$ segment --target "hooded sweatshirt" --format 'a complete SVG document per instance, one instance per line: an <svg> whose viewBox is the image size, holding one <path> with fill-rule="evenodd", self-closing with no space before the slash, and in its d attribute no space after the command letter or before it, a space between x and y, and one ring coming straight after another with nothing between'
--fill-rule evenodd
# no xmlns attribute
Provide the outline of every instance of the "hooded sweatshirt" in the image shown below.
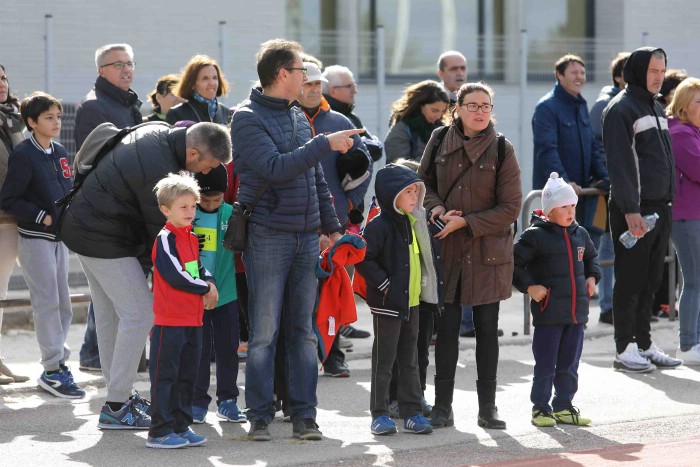
<svg viewBox="0 0 700 467"><path fill-rule="evenodd" d="M646 82L647 70L653 53L658 50L666 56L665 52L658 48L645 47L635 50L630 56L623 71L627 88L614 97L603 113L603 142L611 184L611 201L624 213L640 213L640 203L670 203L674 197L674 163L667 120L662 106L656 100L657 95L648 91Z"/></svg>

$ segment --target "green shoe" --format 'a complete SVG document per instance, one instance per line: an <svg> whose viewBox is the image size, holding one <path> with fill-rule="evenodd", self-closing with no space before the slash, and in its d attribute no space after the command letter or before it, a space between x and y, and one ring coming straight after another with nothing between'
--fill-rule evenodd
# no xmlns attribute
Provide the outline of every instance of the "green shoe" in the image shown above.
<svg viewBox="0 0 700 467"><path fill-rule="evenodd" d="M543 410L534 410L532 413L532 417L531 422L534 426L539 427L552 427L556 426L556 421L550 412Z"/></svg>
<svg viewBox="0 0 700 467"><path fill-rule="evenodd" d="M580 412L577 408L573 406L569 408L552 414L556 421L566 424L581 426L586 426L591 424L591 419L580 417Z"/></svg>

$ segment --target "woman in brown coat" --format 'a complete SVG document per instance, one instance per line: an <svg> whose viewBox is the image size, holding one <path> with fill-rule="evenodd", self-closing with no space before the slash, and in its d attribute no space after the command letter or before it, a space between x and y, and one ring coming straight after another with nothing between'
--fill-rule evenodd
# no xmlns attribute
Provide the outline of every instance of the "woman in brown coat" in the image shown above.
<svg viewBox="0 0 700 467"><path fill-rule="evenodd" d="M513 268L513 234L511 226L519 214L522 196L519 166L512 145L503 139L503 156L499 158L499 139L491 116L493 90L483 83L466 83L460 88L452 122L441 142L435 157L431 157L438 131L434 132L427 146L418 172L426 186L425 208L431 212L431 222L438 218L446 225L439 234L446 283L445 310L437 320L437 339L435 353L436 370L435 385L436 398L430 422L435 428L454 424L451 405L459 350L458 342L462 305L473 306L476 337L477 390L479 402L478 424L483 427L505 429L507 424L499 419L495 399L498 358L498 317L500 301L511 297Z"/></svg>

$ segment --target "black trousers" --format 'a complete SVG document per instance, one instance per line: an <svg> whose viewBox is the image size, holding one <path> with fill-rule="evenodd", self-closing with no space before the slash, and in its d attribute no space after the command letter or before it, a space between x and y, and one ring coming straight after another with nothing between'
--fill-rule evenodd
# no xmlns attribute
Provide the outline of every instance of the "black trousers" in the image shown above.
<svg viewBox="0 0 700 467"><path fill-rule="evenodd" d="M425 391L426 386L427 370L429 363L429 349L432 338L433 327L436 305L428 304L421 302L419 309L419 325L417 347L418 366L421 386L422 391ZM397 384L398 362L395 361L392 371L392 377L390 385L390 401L397 400Z"/></svg>
<svg viewBox="0 0 700 467"><path fill-rule="evenodd" d="M192 423L192 403L200 356L202 337L202 328L198 326L166 326L154 325L151 334L150 359L149 370L151 382L151 405L150 409L151 421L149 437L161 437L174 432L179 433L185 432Z"/></svg>
<svg viewBox="0 0 700 467"><path fill-rule="evenodd" d="M476 363L478 380L495 380L497 376L497 370L499 355L498 330L498 321L500 302L473 306L473 315L476 338ZM436 319L437 333L435 350L436 380L454 380L459 352L459 332L461 321L461 304L445 304L444 312Z"/></svg>
<svg viewBox="0 0 700 467"><path fill-rule="evenodd" d="M408 321L386 316L373 315L374 340L372 351L372 372L370 410L373 419L379 416L388 415L389 395L389 389L394 361L398 363L397 379L398 377L397 393L400 417L405 419L415 415L421 414L421 402L422 394L418 369L417 346L419 319L419 312L418 307L413 307L410 313Z"/></svg>
<svg viewBox="0 0 700 467"><path fill-rule="evenodd" d="M217 407L225 400L237 399L239 395L237 381L239 362L237 350L239 343L239 310L237 301L233 301L211 310L204 310L202 333L202 346L196 383L193 405L206 409L210 404L212 398L208 393L210 385L210 359L213 346L215 354Z"/></svg>
<svg viewBox="0 0 700 467"><path fill-rule="evenodd" d="M613 303L614 335L617 353L622 353L630 342L636 342L640 349L645 350L651 346L650 326L652 307L655 292L659 287L662 278L664 262L672 225L671 207L663 203L642 203L640 209L642 217L657 212L659 216L655 228L642 237L631 249L625 248L619 241L619 236L629 229L624 215L611 200L609 205L611 234L613 238L615 255L615 283L613 291Z"/></svg>

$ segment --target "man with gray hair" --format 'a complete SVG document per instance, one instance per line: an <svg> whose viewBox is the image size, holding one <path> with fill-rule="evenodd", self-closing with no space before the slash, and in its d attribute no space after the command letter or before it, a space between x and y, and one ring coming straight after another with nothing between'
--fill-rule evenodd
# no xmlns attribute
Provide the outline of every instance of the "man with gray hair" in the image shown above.
<svg viewBox="0 0 700 467"><path fill-rule="evenodd" d="M65 211L60 230L60 239L77 254L88 280L93 301L102 369L107 385L107 398L100 414L98 427L104 429L149 429L150 419L146 413L149 403L132 390L140 357L153 322L152 304L153 298L143 271L144 252L151 252L155 239L165 223L153 191L157 182L169 174L183 171L206 173L231 159L231 142L226 127L204 121L185 128L172 128L164 123L148 123L134 130L102 158L87 176Z"/></svg>
<svg viewBox="0 0 700 467"><path fill-rule="evenodd" d="M331 109L342 114L350 120L356 128L364 128L364 126L359 118L353 112L355 105L355 96L358 91L352 72L349 68L339 65L332 65L325 68L322 76L326 81L322 81L322 92ZM383 147L382 142L376 137L372 135L366 130L360 136L374 162L378 161L382 157Z"/></svg>
<svg viewBox="0 0 700 467"><path fill-rule="evenodd" d="M449 95L452 106L457 102L457 92L462 85L467 81L467 61L464 55L457 51L452 50L442 53L438 59L437 66L437 76L441 79L442 85L445 90Z"/></svg>
<svg viewBox="0 0 700 467"><path fill-rule="evenodd" d="M87 136L100 124L110 122L120 129L141 123L143 119L139 111L141 103L136 93L130 88L134 72L133 50L129 44L109 44L96 49L95 62L98 74L94 87L86 96L77 109L74 131L76 150L79 150ZM95 328L93 304L91 303L88 310L87 322L84 340L80 352L80 369L84 371L99 371L101 368Z"/></svg>

